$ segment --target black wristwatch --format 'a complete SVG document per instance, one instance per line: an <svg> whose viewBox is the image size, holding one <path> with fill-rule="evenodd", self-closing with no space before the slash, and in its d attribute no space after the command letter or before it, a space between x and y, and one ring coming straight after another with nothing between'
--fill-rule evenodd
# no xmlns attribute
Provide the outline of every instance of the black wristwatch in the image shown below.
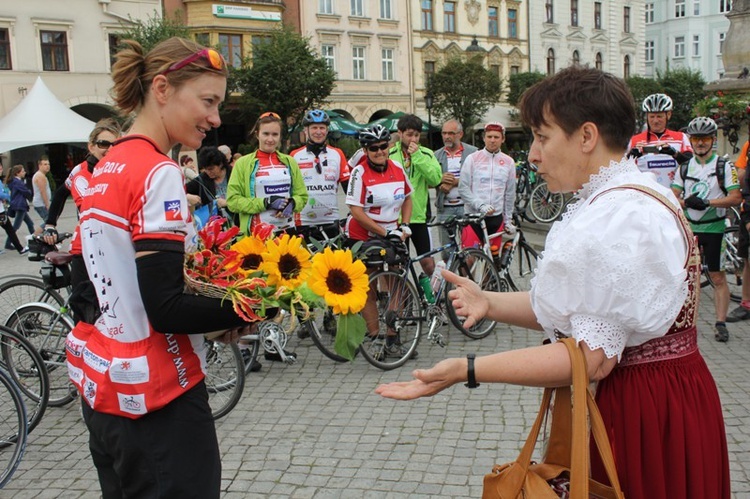
<svg viewBox="0 0 750 499"><path fill-rule="evenodd" d="M472 353L467 354L467 359L468 363L467 368L468 373L467 376L468 382L464 384L467 388L472 389L476 388L481 385L476 381L475 372L474 362L476 357L476 355Z"/></svg>

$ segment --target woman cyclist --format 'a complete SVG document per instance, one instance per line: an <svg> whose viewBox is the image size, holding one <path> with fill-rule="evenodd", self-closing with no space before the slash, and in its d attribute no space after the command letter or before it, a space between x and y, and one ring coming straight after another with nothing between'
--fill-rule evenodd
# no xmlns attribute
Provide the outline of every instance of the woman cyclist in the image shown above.
<svg viewBox="0 0 750 499"><path fill-rule="evenodd" d="M396 238L403 242L412 234L409 227L412 211L412 202L410 196L412 187L401 165L389 158L389 150L390 132L383 126L375 125L359 131L359 140L364 156L362 161L352 169L346 199L350 212L345 228L348 239L348 245L352 245L357 241L366 241L379 238ZM376 299L371 289L362 313L367 325L368 335L372 338L377 336L379 329L379 322ZM394 333L389 331L386 341L386 352L390 351L395 356L401 357L401 348Z"/></svg>
<svg viewBox="0 0 750 499"><path fill-rule="evenodd" d="M228 182L232 169L223 153L216 147L203 147L198 154L198 160L201 172L197 177L187 183L186 187L188 203L196 207L216 202L217 210L232 223L234 223L234 215L227 209L227 192Z"/></svg>
<svg viewBox="0 0 750 499"><path fill-rule="evenodd" d="M277 150L281 142L282 122L277 113L267 112L260 116L253 130L259 142L258 150L241 158L236 162L227 186L227 204L230 211L239 215L241 233L249 234L255 225L262 222L270 224L282 229L293 225L293 214L301 211L307 203L308 195L299 167L293 158Z"/></svg>

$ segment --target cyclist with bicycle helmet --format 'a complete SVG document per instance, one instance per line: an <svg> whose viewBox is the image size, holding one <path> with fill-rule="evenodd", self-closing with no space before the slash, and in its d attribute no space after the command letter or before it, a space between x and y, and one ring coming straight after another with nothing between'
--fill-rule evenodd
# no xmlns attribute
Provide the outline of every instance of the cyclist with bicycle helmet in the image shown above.
<svg viewBox="0 0 750 499"><path fill-rule="evenodd" d="M646 115L647 129L631 138L628 147L629 151L628 156L635 158L640 171L655 173L658 183L666 187L670 187L676 166L692 158L692 149L687 135L681 132L667 129L667 124L672 115L673 101L667 94L657 93L645 98L642 104L642 110Z"/></svg>
<svg viewBox="0 0 750 499"><path fill-rule="evenodd" d="M345 155L342 150L326 144L331 117L324 111L315 109L305 113L302 122L307 138L306 144L290 153L299 166L308 194L308 201L300 213L295 214L295 228L290 231L305 236L309 234L315 236L315 232L310 229L316 227L324 231L331 239L339 234L338 222L339 216L337 190L340 183L345 193L348 184L349 170Z"/></svg>
<svg viewBox="0 0 750 499"><path fill-rule="evenodd" d="M729 334L725 323L729 305L730 295L725 273L721 268L721 252L725 226L726 208L739 205L742 199L736 172L732 164L717 156L713 151L718 126L712 119L705 117L697 117L690 122L687 129L695 155L686 163L676 170L672 189L683 208L693 231L697 236L711 279L715 286L714 301L716 315L715 340L722 342L728 341Z"/></svg>
<svg viewBox="0 0 750 499"><path fill-rule="evenodd" d="M741 206L737 246L738 257L742 258L743 264L741 300L740 304L727 315L727 322L737 322L750 319L750 263L748 263L748 251L750 247L750 234L747 227L750 226L750 184L748 177L750 173L750 168L748 168L748 158L750 146L750 140L745 142L734 164L740 180L743 201Z"/></svg>
<svg viewBox="0 0 750 499"><path fill-rule="evenodd" d="M390 131L379 124L359 131L359 139L364 155L363 160L352 169L347 192L346 202L351 212L346 224L347 245L352 245L357 241L366 241L379 238L394 238L404 242L411 234L410 224L412 213L412 186L408 176L398 162L389 159ZM371 290L368 296L362 315L366 323L369 337L376 338L379 331L379 322L376 299ZM386 355L402 356L401 345L397 344L397 338L394 332L389 331L390 335L386 339ZM402 222L399 226L399 216Z"/></svg>

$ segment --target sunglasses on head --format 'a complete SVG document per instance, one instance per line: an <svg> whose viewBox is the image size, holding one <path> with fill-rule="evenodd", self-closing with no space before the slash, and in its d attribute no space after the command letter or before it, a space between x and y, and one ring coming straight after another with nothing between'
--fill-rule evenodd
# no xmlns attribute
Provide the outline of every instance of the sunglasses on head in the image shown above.
<svg viewBox="0 0 750 499"><path fill-rule="evenodd" d="M268 117L274 118L280 120L280 117L277 113L273 112L265 112L259 116L259 120L260 119Z"/></svg>
<svg viewBox="0 0 750 499"><path fill-rule="evenodd" d="M161 75L165 75L183 68L188 65L202 58L205 58L213 69L218 70L222 70L225 66L224 60L220 53L213 49L205 48L189 56L182 60L171 65L165 70L160 73Z"/></svg>
<svg viewBox="0 0 750 499"><path fill-rule="evenodd" d="M109 148L114 145L114 143L106 140L98 140L93 143L98 147L104 149Z"/></svg>
<svg viewBox="0 0 750 499"><path fill-rule="evenodd" d="M367 150L371 152L376 152L385 150L389 148L389 144L387 143L383 143L385 144L375 145L371 145L367 147Z"/></svg>

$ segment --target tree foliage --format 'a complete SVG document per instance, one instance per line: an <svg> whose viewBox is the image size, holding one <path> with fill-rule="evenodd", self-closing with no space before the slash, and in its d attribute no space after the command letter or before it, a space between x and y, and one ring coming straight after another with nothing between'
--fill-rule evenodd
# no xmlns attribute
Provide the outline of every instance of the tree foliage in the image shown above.
<svg viewBox="0 0 750 499"><path fill-rule="evenodd" d="M254 117L265 111L272 111L280 115L282 121L296 123L300 121L305 111L312 108L321 107L334 88L336 75L310 46L309 39L301 36L287 27L274 30L267 43L255 45L251 58L246 59L243 67L231 70L229 87L242 94L240 106L245 118Z"/></svg>
<svg viewBox="0 0 750 499"><path fill-rule="evenodd" d="M181 19L179 12L175 12L172 17L166 16L163 17L155 11L153 16L148 16L146 20L135 20L130 16L130 24L122 23L122 30L118 35L120 40L125 40L130 39L139 42L146 52L150 51L157 44L162 41L175 36L185 38L190 38L190 32Z"/></svg>
<svg viewBox="0 0 750 499"><path fill-rule="evenodd" d="M649 95L656 93L663 93L669 95L673 102L673 110L669 125L669 129L679 129L685 127L694 116L693 110L696 104L703 99L705 82L700 72L684 68L673 70L669 69L663 73L657 72L656 79L637 76L631 77L626 80L634 99L633 105L636 111L638 129L645 123L645 116L642 110L642 102Z"/></svg>
<svg viewBox="0 0 750 499"><path fill-rule="evenodd" d="M509 89L507 99L508 103L513 106L516 106L520 100L522 95L526 90L546 77L546 75L540 72L535 71L533 72L524 72L510 75L509 80Z"/></svg>
<svg viewBox="0 0 750 499"><path fill-rule="evenodd" d="M438 119L457 118L465 128L470 128L482 118L492 105L496 104L500 99L502 92L502 82L496 73L484 68L480 62L474 59L465 62L459 59L451 59L441 69L434 73L427 83L426 91L433 96L433 106L432 111Z"/></svg>

